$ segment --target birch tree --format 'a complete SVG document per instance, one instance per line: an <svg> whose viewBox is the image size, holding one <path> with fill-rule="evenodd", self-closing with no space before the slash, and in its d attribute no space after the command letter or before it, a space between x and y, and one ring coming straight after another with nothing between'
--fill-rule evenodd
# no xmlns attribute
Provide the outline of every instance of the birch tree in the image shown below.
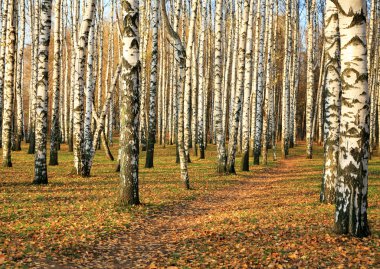
<svg viewBox="0 0 380 269"><path fill-rule="evenodd" d="M139 32L138 28L139 0L122 0L121 3L123 14L123 27L122 42L123 46L122 63L122 71L121 76L122 80L121 115L121 131L120 150L121 154L120 165L120 182L118 200L118 204L122 206L133 205L137 205L140 203L139 196L139 173L138 169L139 159L139 112L140 108L139 99L140 92L139 83L140 61L139 57Z"/></svg>
<svg viewBox="0 0 380 269"><path fill-rule="evenodd" d="M4 0L3 4L3 8L1 5L0 8L2 8L3 9L1 13L2 19L1 26L2 24L2 30L0 40L0 133L2 134L3 122L4 97L5 79L5 65L6 61L5 57L6 53L7 32L8 26L7 28L8 18L8 1L10 0ZM2 135L0 137L0 143L2 147Z"/></svg>
<svg viewBox="0 0 380 269"><path fill-rule="evenodd" d="M268 22L269 29L265 30L267 31L268 42L267 44L268 52L266 66L266 79L265 77L266 82L265 91L266 91L265 96L265 102L263 111L264 115L263 120L264 118L263 125L263 162L266 166L267 162L267 158L268 146L269 142L268 140L269 136L268 132L269 128L269 121L271 116L270 111L271 102L273 102L273 84L271 81L271 77L273 69L272 68L272 61L273 61L272 57L273 35L274 37L273 28L274 24L273 23L273 15L274 5L273 0L268 2L269 15Z"/></svg>
<svg viewBox="0 0 380 269"><path fill-rule="evenodd" d="M336 5L331 1L326 1L325 28L325 56L326 62L325 67L326 73L325 96L326 96L324 104L325 108L324 135L324 172L322 182L321 194L320 198L321 202L330 203L334 203L335 199L335 188L337 181L339 150L339 134L340 112L341 102L340 98L341 92L340 71L340 40L339 31L338 10Z"/></svg>
<svg viewBox="0 0 380 269"><path fill-rule="evenodd" d="M20 152L21 148L21 144L24 134L24 123L23 100L23 93L22 89L23 83L23 73L24 67L23 63L24 59L25 34L25 26L26 22L25 9L25 0L19 0L20 7L19 8L20 14L19 29L18 29L20 33L19 36L18 48L17 67L16 88L15 93L16 91L17 115L17 129L15 150Z"/></svg>
<svg viewBox="0 0 380 269"><path fill-rule="evenodd" d="M201 22L201 31L199 45L199 53L198 68L199 72L198 83L198 128L198 135L197 133L198 138L198 142L200 154L200 159L205 159L204 133L204 114L206 113L206 109L204 107L204 97L205 93L204 93L206 81L205 82L204 74L205 50L204 52L205 39L207 23L206 17L207 9L207 2L203 1L200 8Z"/></svg>
<svg viewBox="0 0 380 269"><path fill-rule="evenodd" d="M256 94L256 117L254 139L254 164L258 166L261 150L261 140L263 129L263 115L264 93L265 82L264 77L264 57L265 49L264 49L266 17L266 4L264 0L262 0L261 9L260 14L261 12L261 24L259 38L259 48L258 55L255 56L258 57L257 81Z"/></svg>
<svg viewBox="0 0 380 269"><path fill-rule="evenodd" d="M253 40L253 27L254 17L255 1L251 0L250 3L249 21L248 22L246 46L245 59L244 89L243 111L242 120L242 171L249 171L249 148L250 116L251 91L252 87L252 62Z"/></svg>
<svg viewBox="0 0 380 269"><path fill-rule="evenodd" d="M51 130L50 147L50 156L49 165L58 165L58 146L60 133L59 116L59 110L60 94L61 60L62 56L61 47L61 32L60 34L61 26L61 6L62 0L57 0L55 4L54 44L53 72L53 94Z"/></svg>
<svg viewBox="0 0 380 269"><path fill-rule="evenodd" d="M285 159L289 152L289 126L290 104L290 78L291 44L291 6L292 0L286 0L286 20L285 25L286 23L285 29L286 28L285 32L286 36L285 45L285 55L283 69L282 94L282 122L281 126L282 130L282 154Z"/></svg>
<svg viewBox="0 0 380 269"><path fill-rule="evenodd" d="M74 101L73 106L73 115L74 137L74 142L73 146L74 154L74 167L77 174L81 174L84 176L82 168L83 166L82 162L84 162L87 160L84 156L84 146L83 142L84 136L83 124L84 120L84 106L83 102L84 92L84 79L85 61L86 57L85 53L85 49L87 46L88 37L90 28L92 24L92 20L94 16L95 6L95 0L90 0L87 4L85 11L84 10L83 20L80 27L80 32L78 38L78 42L75 49L75 54L76 59L75 64L75 82L73 94Z"/></svg>
<svg viewBox="0 0 380 269"><path fill-rule="evenodd" d="M149 120L147 142L147 146L146 161L145 168L153 168L154 147L156 132L156 102L157 80L158 53L158 0L152 0L152 13L151 22L153 26L152 33L152 56L151 65L150 88L149 111Z"/></svg>
<svg viewBox="0 0 380 269"><path fill-rule="evenodd" d="M47 133L48 124L47 120L48 114L48 90L49 86L48 75L49 53L51 22L51 18L52 0L42 0L40 6L41 10L40 17L41 15L39 45L39 52L38 59L39 63L38 67L37 86L36 113L36 127L35 132L36 138L35 161L35 177L33 183L36 184L47 184L48 180L46 162L46 155Z"/></svg>
<svg viewBox="0 0 380 269"><path fill-rule="evenodd" d="M335 231L342 234L351 234L358 237L368 236L370 233L367 217L368 170L369 136L369 109L370 103L368 89L368 83L366 35L366 1L362 0L355 0L349 1L337 0L333 2L340 13L338 13L341 44L341 71L340 75L342 84L342 100L340 130L338 176L336 190Z"/></svg>
<svg viewBox="0 0 380 269"><path fill-rule="evenodd" d="M312 138L313 130L312 131L313 124L313 116L314 94L314 58L313 54L314 44L314 40L313 36L314 32L314 20L315 0L308 0L307 15L308 26L307 31L307 92L306 115L306 143L307 148L306 153L308 159L312 159L312 155L313 137Z"/></svg>
<svg viewBox="0 0 380 269"><path fill-rule="evenodd" d="M14 75L15 53L16 44L15 23L15 13L16 5L17 1L13 0L9 0L4 4L8 4L6 16L7 14L6 39L6 45L7 49L6 58L4 83L4 104L3 111L2 134L3 162L3 167L12 167L11 152L11 137L12 119L13 109Z"/></svg>
<svg viewBox="0 0 380 269"><path fill-rule="evenodd" d="M191 79L192 53L194 42L195 26L197 15L197 10L198 0L192 0L192 11L190 21L189 30L189 34L187 42L186 53L186 67L185 76L184 99L184 131L185 147L186 157L190 163L190 158L189 147L191 135L190 129L191 109Z"/></svg>
<svg viewBox="0 0 380 269"><path fill-rule="evenodd" d="M221 61L222 53L221 49L222 41L222 20L223 0L216 0L215 23L215 41L214 72L214 109L215 113L214 117L216 138L217 149L218 153L218 157L217 172L221 174L226 173L226 156L225 139L223 131L222 108L222 70Z"/></svg>
<svg viewBox="0 0 380 269"><path fill-rule="evenodd" d="M177 87L178 85L177 93L179 97L178 100L179 104L178 109L178 150L180 161L181 178L186 189L190 189L190 184L188 172L188 161L185 150L184 127L184 88L183 84L185 72L186 62L186 52L178 33L174 31L170 23L166 12L165 1L161 1L161 11L162 21L164 25L165 29L169 36L170 40L174 47L175 51L175 58L178 63L179 67L179 77Z"/></svg>

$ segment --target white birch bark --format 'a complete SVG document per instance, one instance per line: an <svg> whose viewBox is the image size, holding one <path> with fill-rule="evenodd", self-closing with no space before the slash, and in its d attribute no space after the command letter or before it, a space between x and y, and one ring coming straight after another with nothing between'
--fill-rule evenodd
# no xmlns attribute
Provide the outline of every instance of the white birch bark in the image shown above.
<svg viewBox="0 0 380 269"><path fill-rule="evenodd" d="M122 88L121 121L121 136L120 145L121 149L120 172L120 182L118 200L118 204L123 206L139 204L139 174L138 170L139 158L139 97L140 93L139 82L140 60L139 51L139 32L138 28L139 0L122 0L121 2L123 13L123 38L122 42L123 46L122 61Z"/></svg>
<svg viewBox="0 0 380 269"><path fill-rule="evenodd" d="M349 1L337 0L335 4L339 12L339 24L341 43L341 65L342 99L340 130L338 178L336 189L335 231L344 234L348 233L358 237L368 236L370 233L367 218L368 169L369 133L369 109L370 103L368 89L367 55L366 38L366 1L362 0L355 0Z"/></svg>
<svg viewBox="0 0 380 269"><path fill-rule="evenodd" d="M204 74L205 50L204 52L205 39L207 23L206 17L207 9L207 2L203 1L200 8L201 22L201 31L199 45L199 53L198 68L199 72L198 83L198 124L198 135L197 133L200 155L200 159L205 159L204 135L204 115L206 112L204 105L204 96L205 96L204 92L206 83L204 78Z"/></svg>
<svg viewBox="0 0 380 269"><path fill-rule="evenodd" d="M161 0L161 14L163 22L165 29L169 35L172 44L175 48L175 58L179 65L179 72L178 87L177 92L179 97L178 99L179 103L178 112L178 149L180 160L181 178L186 189L190 189L190 185L188 171L188 165L187 158L185 150L184 131L184 97L183 84L186 64L185 59L185 50L178 34L173 29L168 19L166 12L165 2Z"/></svg>
<svg viewBox="0 0 380 269"><path fill-rule="evenodd" d="M149 120L147 142L147 148L145 168L152 168L154 163L153 164L154 156L154 148L156 133L156 102L157 80L158 52L158 0L152 0L152 11L151 22L153 27L152 30L152 53L151 51L152 58L151 63L150 88L149 111Z"/></svg>
<svg viewBox="0 0 380 269"><path fill-rule="evenodd" d="M307 148L306 150L307 158L310 159L312 158L312 153L313 139L312 135L313 131L312 129L313 125L313 113L314 97L313 99L314 93L314 61L313 56L314 40L313 36L314 32L314 20L315 0L310 0L311 2L310 8L308 8L308 27L307 34L308 32L307 59L307 92L306 115L306 143Z"/></svg>
<svg viewBox="0 0 380 269"><path fill-rule="evenodd" d="M184 131L185 147L186 157L190 163L190 155L189 150L191 135L190 131L191 115L191 77L192 53L194 42L195 26L197 15L197 10L198 0L192 0L192 11L190 20L189 31L186 50L186 69L185 76L184 99Z"/></svg>
<svg viewBox="0 0 380 269"><path fill-rule="evenodd" d="M326 61L325 65L326 75L326 81L324 90L326 98L324 102L325 110L324 133L324 172L322 180L321 194L320 198L321 202L334 204L335 200L335 188L337 181L339 154L339 134L340 112L341 102L340 98L341 92L340 69L340 38L339 29L338 10L335 4L331 1L326 1L325 23L325 57Z"/></svg>
<svg viewBox="0 0 380 269"><path fill-rule="evenodd" d="M91 168L90 162L92 151L91 151L93 143L92 125L92 121L94 98L95 85L94 72L95 72L94 65L95 42L95 38L94 34L96 25L93 20L89 33L88 44L87 67L86 73L87 75L86 80L85 99L85 108L84 131L84 148L82 174L83 176L88 177L90 176Z"/></svg>
<svg viewBox="0 0 380 269"><path fill-rule="evenodd" d="M47 184L48 182L46 159L47 136L48 122L48 92L49 86L48 75L49 53L50 36L51 26L51 18L52 0L42 0L40 6L41 10L40 14L41 20L40 24L39 45L39 50L38 59L39 63L38 67L37 86L36 111L35 142L36 140L35 155L35 175L33 183L36 184Z"/></svg>
<svg viewBox="0 0 380 269"><path fill-rule="evenodd" d="M242 167L242 171L249 171L249 149L250 127L250 107L251 101L252 79L252 67L253 35L253 25L254 19L255 1L251 0L250 5L249 19L247 33L245 60L244 88L243 112L242 121Z"/></svg>
<svg viewBox="0 0 380 269"><path fill-rule="evenodd" d="M229 142L228 154L227 171L229 173L235 174L235 161L237 142L238 135L238 131L240 120L242 105L242 100L244 87L245 61L246 44L247 34L248 21L250 6L249 0L244 0L244 8L242 20L242 24L240 26L240 30L239 34L240 38L239 40L238 65L238 73L237 80L236 91L233 104L233 117L231 130L231 134Z"/></svg>
<svg viewBox="0 0 380 269"><path fill-rule="evenodd" d="M264 47L265 37L266 8L266 4L264 0L261 4L261 12L260 10L261 16L261 24L259 38L259 48L257 58L258 56L258 64L256 72L257 72L256 102L256 119L255 123L254 144L254 164L259 166L259 161L261 149L261 139L263 131L263 115L264 93L265 82L264 79L264 55L265 51Z"/></svg>
<svg viewBox="0 0 380 269"><path fill-rule="evenodd" d="M60 83L61 71L61 61L62 56L61 47L61 35L60 31L61 21L61 4L62 0L57 0L55 4L54 44L53 70L53 93L52 112L51 127L50 150L50 156L49 165L58 165L58 153L60 132L59 123L59 111L60 93L61 87Z"/></svg>
<svg viewBox="0 0 380 269"><path fill-rule="evenodd" d="M222 109L222 77L221 58L222 50L221 52L222 34L222 20L223 0L216 0L215 23L215 36L214 77L214 114L215 128L217 149L218 153L218 157L217 172L221 174L226 172L226 160L225 137L223 132Z"/></svg>
<svg viewBox="0 0 380 269"><path fill-rule="evenodd" d="M3 162L3 167L12 167L11 152L11 131L12 125L13 103L14 74L15 54L16 45L15 22L14 16L15 18L16 1L10 0L6 3L8 5L6 14L7 18L6 37L6 44L7 50L5 67L4 88L4 104L3 111L2 134Z"/></svg>
<svg viewBox="0 0 380 269"><path fill-rule="evenodd" d="M273 35L274 37L273 28L273 15L274 5L273 0L267 2L268 4L267 8L269 9L268 26L271 29L266 29L268 40L267 46L268 50L267 60L266 65L266 75L265 92L266 90L265 97L265 103L263 111L264 115L263 116L263 146L262 144L263 152L263 165L267 165L268 154L269 134L269 123L271 115L270 110L271 102L273 102L273 84L271 80L272 76L272 61L273 61L272 57Z"/></svg>
<svg viewBox="0 0 380 269"><path fill-rule="evenodd" d="M24 124L23 101L23 94L22 90L23 80L23 72L24 68L23 64L24 58L25 33L25 0L20 0L19 4L21 4L19 8L20 12L19 17L20 17L19 26L19 32L20 32L19 36L18 49L17 66L16 89L17 117L17 133L15 149L17 151L21 151L21 142L23 138L24 134Z"/></svg>
<svg viewBox="0 0 380 269"><path fill-rule="evenodd" d="M6 61L5 57L6 53L7 32L8 26L7 28L8 17L7 19L8 11L8 1L10 0L4 0L3 7L0 7L3 8L2 15L2 29L0 41L0 132L2 135L3 117L4 101L5 73L5 65ZM2 146L2 136L0 138L0 143Z"/></svg>
<svg viewBox="0 0 380 269"><path fill-rule="evenodd" d="M75 81L73 96L74 97L73 112L74 141L73 145L74 155L74 167L77 174L82 174L84 177L83 170L83 164L86 160L83 155L84 155L84 146L83 142L84 136L84 129L83 125L84 121L84 106L83 102L84 94L84 84L85 56L85 49L87 46L88 37L90 28L91 27L95 9L95 0L90 0L87 4L81 25L76 47Z"/></svg>

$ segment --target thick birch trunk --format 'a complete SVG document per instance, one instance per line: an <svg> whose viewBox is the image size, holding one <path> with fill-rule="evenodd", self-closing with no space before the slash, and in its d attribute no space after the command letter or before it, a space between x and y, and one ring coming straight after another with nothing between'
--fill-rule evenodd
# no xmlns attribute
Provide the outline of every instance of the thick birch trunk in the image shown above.
<svg viewBox="0 0 380 269"><path fill-rule="evenodd" d="M140 109L139 100L140 95L139 80L140 65L139 52L139 33L138 28L139 0L122 0L121 2L123 13L123 44L122 67L122 84L121 125L121 135L120 146L121 150L120 171L120 184L119 189L118 202L121 206L136 205L140 203L139 196L139 173L138 169L139 159L139 113Z"/></svg>
<svg viewBox="0 0 380 269"><path fill-rule="evenodd" d="M367 218L368 169L369 133L369 107L370 103L368 89L367 55L366 38L366 1L362 0L357 0L347 1L339 0L334 3L339 11L339 25L341 41L341 60L342 100L340 130L338 176L336 191L335 231L338 233L345 234L351 234L358 237L368 236L370 233Z"/></svg>

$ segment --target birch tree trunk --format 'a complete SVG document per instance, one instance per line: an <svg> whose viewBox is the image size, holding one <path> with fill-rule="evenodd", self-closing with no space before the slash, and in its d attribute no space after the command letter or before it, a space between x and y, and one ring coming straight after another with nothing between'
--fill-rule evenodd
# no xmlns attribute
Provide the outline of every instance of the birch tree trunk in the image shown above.
<svg viewBox="0 0 380 269"><path fill-rule="evenodd" d="M207 23L206 17L207 9L207 2L203 1L200 8L201 20L201 31L199 45L199 53L198 68L199 72L198 83L198 128L198 135L197 133L198 138L198 142L200 154L200 159L205 159L204 135L204 114L206 113L206 109L204 107L204 97L205 93L204 92L205 88L204 69L205 53L204 51L205 39Z"/></svg>
<svg viewBox="0 0 380 269"><path fill-rule="evenodd" d="M187 158L185 150L184 129L184 93L183 89L184 87L183 83L184 79L186 62L185 58L186 56L185 50L178 33L174 31L170 23L166 12L165 1L161 1L161 15L164 26L175 49L175 58L179 65L179 78L177 84L178 88L177 91L179 104L178 111L178 149L180 160L181 178L186 189L190 189L190 185L188 171L188 165Z"/></svg>
<svg viewBox="0 0 380 269"><path fill-rule="evenodd" d="M341 92L340 71L340 40L339 29L338 10L336 5L331 1L326 1L325 28L325 52L324 50L326 61L325 67L326 73L326 82L324 90L326 98L324 103L325 109L324 134L324 172L322 180L321 194L320 198L321 202L334 204L335 198L335 188L337 181L339 154L339 134L340 112L341 102L340 98Z"/></svg>
<svg viewBox="0 0 380 269"><path fill-rule="evenodd" d="M142 151L146 151L146 146L147 140L146 135L147 135L146 112L146 95L147 91L146 82L146 51L147 45L148 27L146 27L148 24L147 14L149 10L147 6L148 1L140 1L139 14L141 18L139 23L141 28L141 46L140 50L141 64L141 82L140 80L141 86L140 111L140 137L141 147Z"/></svg>
<svg viewBox="0 0 380 269"><path fill-rule="evenodd" d="M8 18L8 1L10 0L4 0L3 6L4 5L2 13L2 30L0 42L0 133L2 134L3 122L4 97L5 93L4 94L5 82L5 65L6 61L5 57L6 53L7 32L8 26L7 28ZM0 137L0 142L2 148L2 135Z"/></svg>
<svg viewBox="0 0 380 269"><path fill-rule="evenodd" d="M82 174L85 177L89 177L91 170L91 166L90 162L92 158L92 151L91 151L93 143L92 125L92 121L94 98L95 84L94 73L95 71L94 66L95 40L94 36L95 28L95 24L93 21L90 29L88 43L87 68L86 73L87 73L85 94L86 100L84 126L84 148Z"/></svg>
<svg viewBox="0 0 380 269"><path fill-rule="evenodd" d="M61 35L60 31L61 17L61 4L62 0L58 0L55 4L55 8L54 41L54 47L53 70L53 95L52 114L51 131L50 152L50 156L49 165L58 165L58 152L60 131L59 120L59 108L60 94L61 60L62 56L61 47Z"/></svg>
<svg viewBox="0 0 380 269"><path fill-rule="evenodd" d="M244 0L244 13L240 27L240 30L239 37L240 35L239 44L238 75L237 80L236 91L234 99L233 114L232 113L233 119L232 123L231 134L229 144L229 151L228 156L227 169L228 173L235 174L235 161L237 142L238 131L241 113L242 105L242 101L244 86L245 55L246 49L246 42L248 22L249 13L250 5L249 0Z"/></svg>
<svg viewBox="0 0 380 269"><path fill-rule="evenodd" d="M223 132L222 107L222 70L221 61L222 53L221 49L222 41L222 22L223 18L222 14L223 6L223 0L216 0L215 23L215 41L214 82L214 109L215 113L214 116L216 139L217 149L218 153L218 157L217 172L221 174L226 173L226 158L225 137Z"/></svg>
<svg viewBox="0 0 380 269"><path fill-rule="evenodd" d="M266 10L266 4L264 0L262 0L261 9L260 14L261 12L261 24L259 38L259 46L258 55L255 56L258 57L257 80L256 97L256 117L254 143L254 164L259 166L259 161L261 150L261 139L263 131L263 115L264 93L264 89L265 85L264 80L264 55L265 51L264 47L265 27L266 18L265 14Z"/></svg>
<svg viewBox="0 0 380 269"><path fill-rule="evenodd" d="M191 128L191 137L192 141L191 143L193 151L194 156L198 156L197 137L197 131L198 125L197 121L198 105L197 103L198 99L198 66L197 55L195 45L195 40L194 43L192 50L192 55L191 74L192 78L191 79L192 92L191 93Z"/></svg>
<svg viewBox="0 0 380 269"><path fill-rule="evenodd" d="M251 124L250 131L250 147L251 153L250 151L251 156L253 156L254 146L254 141L256 122L256 106L257 78L259 47L259 40L260 24L261 6L264 0L258 0L257 2L257 6L255 14L255 41L253 53L253 64L252 81L251 104L250 103L251 111L251 115L250 120Z"/></svg>
<svg viewBox="0 0 380 269"><path fill-rule="evenodd" d="M152 13L151 22L153 27L152 32L152 50L151 54L152 56L151 65L150 88L149 113L149 120L147 142L147 146L146 161L145 168L152 168L154 164L153 162L154 156L154 148L156 132L156 102L157 80L158 52L158 0L152 0Z"/></svg>
<svg viewBox="0 0 380 269"><path fill-rule="evenodd" d="M49 86L48 75L49 53L51 22L51 18L52 0L42 0L40 6L41 10L40 14L41 18L39 40L39 50L38 59L39 63L38 67L36 109L36 126L35 133L36 137L35 160L35 177L33 183L36 184L47 184L48 182L46 159L47 136L48 122L48 92Z"/></svg>
<svg viewBox="0 0 380 269"><path fill-rule="evenodd" d="M292 0L287 0L286 5L286 35L287 37L285 43L285 55L283 72L282 91L282 125L282 154L285 159L289 153L289 124L290 102L290 67L291 45L291 6Z"/></svg>
<svg viewBox="0 0 380 269"><path fill-rule="evenodd" d="M88 2L84 13L77 44L76 49L75 79L74 92L74 98L73 111L74 141L73 145L74 155L74 167L77 174L85 175L83 168L84 162L86 162L86 158L84 156L84 130L83 126L84 120L84 106L83 102L84 92L84 71L86 55L85 54L85 49L87 46L88 37L94 15L95 7L95 0L92 0Z"/></svg>
<svg viewBox="0 0 380 269"><path fill-rule="evenodd" d="M271 81L272 71L272 57L273 35L274 37L273 30L273 16L274 4L272 0L268 2L269 6L268 5L269 12L268 25L270 29L267 29L268 41L267 45L268 51L266 67L266 75L265 92L266 90L265 97L265 103L263 111L264 112L263 133L263 165L267 165L268 146L269 142L268 140L269 136L268 134L269 130L269 121L271 116L270 111L271 102L273 102L273 84Z"/></svg>
<svg viewBox="0 0 380 269"><path fill-rule="evenodd" d="M255 1L251 0L250 3L249 21L248 24L246 45L245 60L244 88L243 112L242 119L242 158L241 171L249 171L249 157L250 119L250 106L251 100L252 78L252 62L253 40L253 29Z"/></svg>
<svg viewBox="0 0 380 269"><path fill-rule="evenodd" d="M38 41L39 41L40 17L40 11L39 0L37 5L37 2L34 8L33 24L34 28L32 34L34 43L33 48L32 71L31 99L32 99L31 103L32 107L30 115L30 119L31 125L30 123L29 140L29 145L28 154L35 154L35 134L36 116L37 94L37 87L38 65L39 46Z"/></svg>
<svg viewBox="0 0 380 269"><path fill-rule="evenodd" d="M19 29L20 33L18 45L17 69L16 86L16 92L17 114L17 133L15 149L17 151L21 151L21 144L24 134L24 124L23 101L23 93L22 89L23 81L23 72L24 68L23 64L24 58L25 33L25 0L20 0L20 21L19 23L20 27Z"/></svg>
<svg viewBox="0 0 380 269"><path fill-rule="evenodd" d="M308 10L308 27L307 32L308 36L307 55L307 93L306 116L306 140L307 148L306 153L308 159L312 159L312 153L313 139L312 135L313 131L313 116L314 94L314 58L313 54L314 44L314 40L313 36L314 32L314 20L315 0L308 0L312 2Z"/></svg>
<svg viewBox="0 0 380 269"><path fill-rule="evenodd" d="M139 52L139 32L138 28L139 0L122 0L121 2L123 13L123 37L122 74L122 88L121 121L121 135L120 145L121 151L120 184L119 189L118 204L122 206L133 205L137 205L140 203L139 196L139 173L138 169L139 159L139 112L140 108L139 99L140 95L139 80L140 65Z"/></svg>
<svg viewBox="0 0 380 269"><path fill-rule="evenodd" d="M368 89L367 54L366 39L366 1L362 0L357 0L347 1L339 0L334 2L339 12L339 24L341 43L341 62L342 100L340 130L338 176L336 191L335 231L338 233L343 234L351 234L358 237L368 236L370 233L367 218L368 169L369 133L369 109L370 103Z"/></svg>
<svg viewBox="0 0 380 269"><path fill-rule="evenodd" d="M185 76L184 99L184 131L185 147L186 157L190 163L190 155L189 150L191 134L190 129L191 107L191 79L192 53L194 42L195 25L196 21L198 0L192 0L192 12L190 20L189 30L189 34L187 42L186 53L186 71Z"/></svg>
<svg viewBox="0 0 380 269"><path fill-rule="evenodd" d="M6 45L7 49L5 69L4 86L4 104L3 111L2 134L3 162L3 167L12 167L11 152L11 131L12 125L13 103L14 74L15 54L16 43L15 26L15 17L16 1L10 0L5 4L8 4L7 16L6 39Z"/></svg>
<svg viewBox="0 0 380 269"><path fill-rule="evenodd" d="M300 32L299 34L300 28L300 16L299 12L300 2L299 0L295 0L295 20L296 20L295 24L293 44L293 62L294 66L293 81L293 91L292 122L292 132L291 136L293 140L290 141L293 147L297 145L297 102L299 83L300 77L299 79L300 71L300 58L299 54L300 48L299 40Z"/></svg>

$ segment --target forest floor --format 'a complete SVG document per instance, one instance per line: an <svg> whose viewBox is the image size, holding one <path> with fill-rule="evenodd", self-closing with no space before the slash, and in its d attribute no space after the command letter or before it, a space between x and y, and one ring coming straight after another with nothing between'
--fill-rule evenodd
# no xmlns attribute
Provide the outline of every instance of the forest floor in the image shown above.
<svg viewBox="0 0 380 269"><path fill-rule="evenodd" d="M369 199L369 219L372 235L363 239L335 235L331 229L333 225L334 206L319 204L319 194L322 170L322 149L316 146L313 160L305 160L304 144L292 149L290 159L270 162L268 166L252 166L250 172L240 172L235 176L218 176L215 172L216 147L210 146L206 154L206 160L200 160L195 156L189 167L192 190L188 191L182 189L178 167L175 163L174 147L156 147L155 168L150 170L143 168L145 153L141 157L141 206L124 209L115 206L118 174L114 172L115 163L107 160L101 150L96 156L92 177L83 179L71 174L72 156L64 146L60 153L60 167L49 167L49 186L34 186L30 184L33 174L33 155L25 155L25 150L13 154L14 167L10 169L0 168L0 267L51 268L233 268L292 268L296 267L323 268L380 268L380 157L375 157L370 162ZM240 158L237 157L237 171L240 167ZM116 143L112 150L116 155L117 147Z"/></svg>

